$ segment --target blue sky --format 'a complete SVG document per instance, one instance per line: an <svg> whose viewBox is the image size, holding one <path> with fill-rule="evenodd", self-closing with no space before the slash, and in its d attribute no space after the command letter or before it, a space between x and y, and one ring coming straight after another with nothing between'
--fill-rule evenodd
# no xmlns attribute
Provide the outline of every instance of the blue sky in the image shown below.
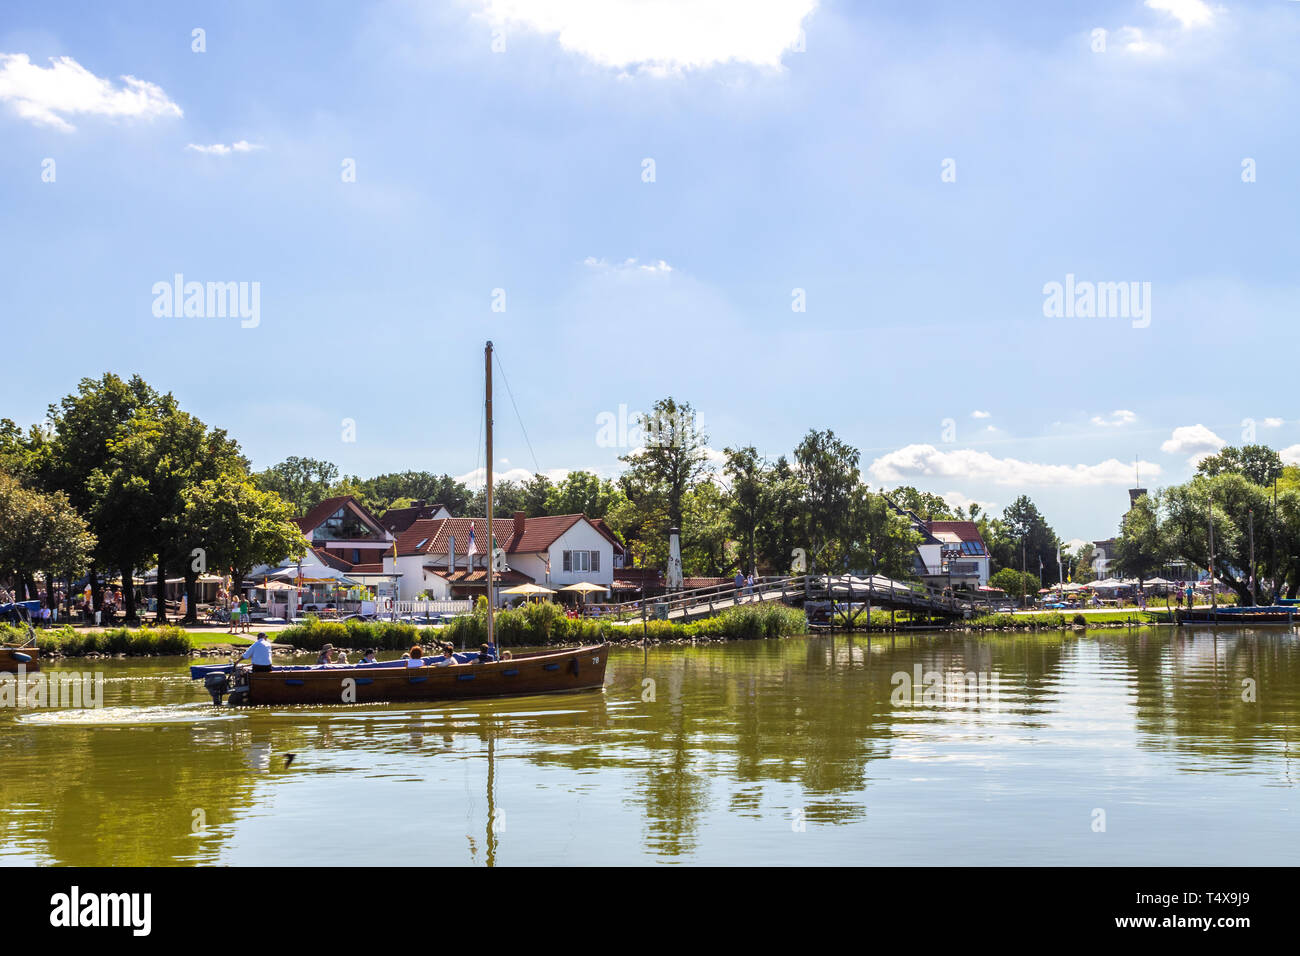
<svg viewBox="0 0 1300 956"><path fill-rule="evenodd" d="M789 452L809 427L830 428L863 450L864 477L876 488L905 484L998 507L1027 492L1066 539L1108 537L1126 505L1136 458L1150 487L1185 480L1195 458L1249 433L1300 460L1300 413L1287 395L1298 302L1300 146L1295 124L1300 3L1137 0L1083 5L916 3L503 0L424 3L7 3L0 19L0 298L7 355L0 414L28 425L83 376L137 373L240 441L257 468L296 454L325 458L358 475L413 468L468 476L478 464L483 340L494 339L537 463L504 393L497 412L498 471L590 469L613 476L622 452L596 440L601 413L638 412L666 394L693 402L714 448L752 443L770 457ZM257 326L229 317L155 316L155 285L185 281L259 283ZM1045 316L1045 285L1078 282L1151 284L1147 316Z"/></svg>

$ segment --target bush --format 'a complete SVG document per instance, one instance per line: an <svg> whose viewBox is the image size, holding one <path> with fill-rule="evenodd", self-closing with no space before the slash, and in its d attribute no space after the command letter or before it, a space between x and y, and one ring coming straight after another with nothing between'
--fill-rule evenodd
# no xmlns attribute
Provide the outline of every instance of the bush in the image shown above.
<svg viewBox="0 0 1300 956"><path fill-rule="evenodd" d="M416 644L428 644L440 637L439 632L431 628L419 628L412 624L395 622L368 622L352 619L345 622L321 620L310 615L304 624L291 626L273 635L274 641L305 650L319 650L326 642L338 647L361 649L373 647L382 650L406 650Z"/></svg>
<svg viewBox="0 0 1300 956"><path fill-rule="evenodd" d="M276 640L302 649L317 650L326 643L353 648L374 647L389 650L404 650L416 643L426 646L435 641L448 641L460 647L474 648L487 640L486 604L482 601L473 613L455 618L441 630L381 622L325 622L314 619L276 634ZM560 606L545 602L535 602L516 609L498 611L494 617L495 638L499 647L540 646L559 644L590 644L639 638L643 631L636 625L622 627L605 620L568 618ZM690 623L648 621L644 633L652 639L662 641L696 637L720 639L772 638L803 634L808 630L804 612L774 603L733 607L719 615Z"/></svg>
<svg viewBox="0 0 1300 956"><path fill-rule="evenodd" d="M117 628L99 632L79 631L67 625L38 632L36 644L42 655L52 656L77 657L92 654L124 654L128 656L182 655L189 654L194 646L191 634L176 626L144 627L137 629ZM27 630L0 624L0 639L6 642L21 643L27 639Z"/></svg>

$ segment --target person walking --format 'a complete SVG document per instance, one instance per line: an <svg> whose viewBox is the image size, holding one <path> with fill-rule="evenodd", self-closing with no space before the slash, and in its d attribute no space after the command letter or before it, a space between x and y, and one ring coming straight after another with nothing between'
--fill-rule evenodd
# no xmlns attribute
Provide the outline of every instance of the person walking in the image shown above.
<svg viewBox="0 0 1300 956"><path fill-rule="evenodd" d="M746 579L742 571L738 568L734 579L735 597L734 603L738 605L743 602L743 593Z"/></svg>

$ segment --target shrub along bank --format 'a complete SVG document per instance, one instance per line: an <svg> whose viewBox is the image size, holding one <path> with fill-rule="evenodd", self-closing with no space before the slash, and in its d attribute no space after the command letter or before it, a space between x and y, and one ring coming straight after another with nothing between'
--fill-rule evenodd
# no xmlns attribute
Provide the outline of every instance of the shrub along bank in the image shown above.
<svg viewBox="0 0 1300 956"><path fill-rule="evenodd" d="M81 657L95 654L137 656L160 656L189 654L195 646L192 636L181 628L169 626L133 629L119 628L100 631L82 631L66 626L36 631L36 644L42 657ZM22 644L28 637L27 629L0 624L0 642Z"/></svg>
<svg viewBox="0 0 1300 956"><path fill-rule="evenodd" d="M641 623L617 625L607 621L568 618L559 606L548 603L532 603L518 609L497 611L494 622L498 646L505 647L640 641L644 635L657 642L685 639L722 640L785 637L808 632L804 612L773 603L732 608L719 615L689 623L648 621L643 631ZM486 608L482 604L474 614L461 616L440 629L388 622L327 622L312 619L274 634L275 642L307 650L317 650L326 643L357 649L372 647L385 650L404 650L415 644L428 645L435 641L450 641L458 646L475 647L486 641Z"/></svg>

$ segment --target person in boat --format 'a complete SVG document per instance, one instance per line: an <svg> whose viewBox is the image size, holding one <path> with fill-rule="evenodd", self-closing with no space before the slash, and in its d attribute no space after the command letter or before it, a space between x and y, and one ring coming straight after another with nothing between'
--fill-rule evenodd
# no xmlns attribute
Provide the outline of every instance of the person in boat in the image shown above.
<svg viewBox="0 0 1300 956"><path fill-rule="evenodd" d="M478 656L476 662L483 663L493 662L497 659L493 645L484 642L480 647L480 651Z"/></svg>
<svg viewBox="0 0 1300 956"><path fill-rule="evenodd" d="M371 648L366 650L359 662L362 665L378 663L375 649Z"/></svg>
<svg viewBox="0 0 1300 956"><path fill-rule="evenodd" d="M254 643L249 646L240 659L251 659L253 672L268 672L272 670L272 646L266 633L260 633Z"/></svg>
<svg viewBox="0 0 1300 956"><path fill-rule="evenodd" d="M333 663L334 655L334 646L330 643L326 643L321 649L317 662L318 665L327 665Z"/></svg>
<svg viewBox="0 0 1300 956"><path fill-rule="evenodd" d="M454 645L450 643L446 643L442 645L443 659L436 665L440 667L451 666L457 666L459 664L454 655Z"/></svg>
<svg viewBox="0 0 1300 956"><path fill-rule="evenodd" d="M423 666L423 651L422 647L418 645L414 645L409 649L408 656L407 667L410 668Z"/></svg>
<svg viewBox="0 0 1300 956"><path fill-rule="evenodd" d="M349 664L348 654L346 649L339 648L336 653L335 664L345 665Z"/></svg>

